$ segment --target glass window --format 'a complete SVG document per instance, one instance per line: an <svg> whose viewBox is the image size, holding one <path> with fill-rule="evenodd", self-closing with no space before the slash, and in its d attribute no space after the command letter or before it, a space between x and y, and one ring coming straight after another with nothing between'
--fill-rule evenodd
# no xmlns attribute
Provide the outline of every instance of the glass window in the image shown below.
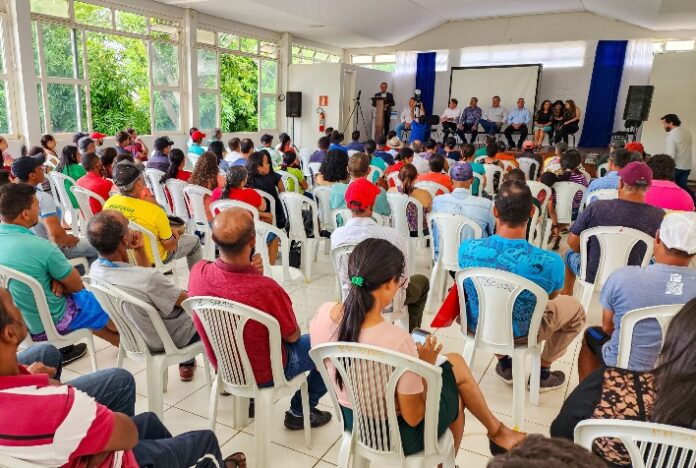
<svg viewBox="0 0 696 468"><path fill-rule="evenodd" d="M75 21L78 23L105 28L112 29L112 13L110 9L86 3L74 1Z"/></svg>
<svg viewBox="0 0 696 468"><path fill-rule="evenodd" d="M377 64L369 65L368 67L375 70L378 70L386 72L394 72L396 68L396 64L394 63L389 64L383 63L381 64Z"/></svg>
<svg viewBox="0 0 696 468"><path fill-rule="evenodd" d="M171 91L153 91L154 103L155 125L155 131L175 131L179 129L180 102L179 97L179 92Z"/></svg>
<svg viewBox="0 0 696 468"><path fill-rule="evenodd" d="M152 80L154 85L159 86L169 86L173 87L178 86L179 79L178 56L178 46L168 43L152 42Z"/></svg>
<svg viewBox="0 0 696 468"><path fill-rule="evenodd" d="M687 51L693 50L696 41L692 40L673 40L669 41L666 41L665 46L665 51Z"/></svg>
<svg viewBox="0 0 696 468"><path fill-rule="evenodd" d="M139 34L147 34L147 17L123 11L115 11L115 17L116 29L121 31Z"/></svg>
<svg viewBox="0 0 696 468"><path fill-rule="evenodd" d="M215 45L215 34L214 32L202 29L197 29L197 42L200 43L212 45Z"/></svg>
<svg viewBox="0 0 696 468"><path fill-rule="evenodd" d="M240 40L240 48L242 52L250 53L254 54L258 54L259 41L255 39L243 37Z"/></svg>
<svg viewBox="0 0 696 468"><path fill-rule="evenodd" d="M355 64L367 64L372 63L372 56L368 55L354 55L356 56L352 56L352 63Z"/></svg>
<svg viewBox="0 0 696 468"><path fill-rule="evenodd" d="M218 46L222 48L234 50L239 50L239 37L235 35L231 34L223 33L218 33Z"/></svg>
<svg viewBox="0 0 696 468"><path fill-rule="evenodd" d="M276 58L278 51L278 46L275 44L267 42L261 42L260 45L260 52L259 50L260 55L270 58Z"/></svg>
<svg viewBox="0 0 696 468"><path fill-rule="evenodd" d="M207 50L197 49L198 65L198 88L215 89L217 88L217 76L218 72L217 67L217 56L216 52Z"/></svg>
<svg viewBox="0 0 696 468"><path fill-rule="evenodd" d="M89 72L90 96L93 130L112 135L127 127L134 127L138 134L151 134L149 82L148 64L146 44L143 40L116 35L87 32L87 55ZM119 67L113 67L116 62Z"/></svg>
<svg viewBox="0 0 696 468"><path fill-rule="evenodd" d="M204 129L214 129L217 125L217 93L202 92L198 96L199 118L198 127Z"/></svg>
<svg viewBox="0 0 696 468"><path fill-rule="evenodd" d="M277 87L277 62L273 61L263 60L261 62L261 93L268 93L275 95Z"/></svg>
<svg viewBox="0 0 696 468"><path fill-rule="evenodd" d="M150 18L150 32L151 36L156 38L165 39L178 40L179 25L177 21L158 18Z"/></svg>
<svg viewBox="0 0 696 468"><path fill-rule="evenodd" d="M49 113L52 132L57 133L78 132L78 128L76 92L76 85L71 84L53 83L48 83L47 88Z"/></svg>
<svg viewBox="0 0 696 468"><path fill-rule="evenodd" d="M35 70L35 74L38 78L41 75L40 68L38 41L37 27L38 27L36 22L32 22L33 45L34 65Z"/></svg>
<svg viewBox="0 0 696 468"><path fill-rule="evenodd" d="M220 87L221 109L221 124L224 132L253 132L258 130L258 84L259 75L257 61L250 57L227 54L220 54Z"/></svg>
<svg viewBox="0 0 696 468"><path fill-rule="evenodd" d="M45 118L44 113L44 107L42 87L40 83L37 86L37 92L39 108L39 116L41 132L43 133L47 133Z"/></svg>
<svg viewBox="0 0 696 468"><path fill-rule="evenodd" d="M68 0L31 0L30 6L31 12L47 15L67 18L69 15Z"/></svg>
<svg viewBox="0 0 696 468"><path fill-rule="evenodd" d="M261 100L261 104L260 127L263 129L276 129L276 96L262 96Z"/></svg>
<svg viewBox="0 0 696 468"><path fill-rule="evenodd" d="M46 74L48 77L75 78L73 55L73 35L71 29L63 26L52 24L42 24L43 44L43 54L45 62Z"/></svg>
<svg viewBox="0 0 696 468"><path fill-rule="evenodd" d="M396 56L392 54L386 55L387 54L383 55L376 55L374 58L375 63L395 63L396 61Z"/></svg>
<svg viewBox="0 0 696 468"><path fill-rule="evenodd" d="M307 58L313 59L315 55L315 51L310 49L303 49L302 52L302 57Z"/></svg>
<svg viewBox="0 0 696 468"><path fill-rule="evenodd" d="M8 94L8 90L7 81L3 80L0 84L0 134L6 134L10 133L10 129L9 114L7 98Z"/></svg>

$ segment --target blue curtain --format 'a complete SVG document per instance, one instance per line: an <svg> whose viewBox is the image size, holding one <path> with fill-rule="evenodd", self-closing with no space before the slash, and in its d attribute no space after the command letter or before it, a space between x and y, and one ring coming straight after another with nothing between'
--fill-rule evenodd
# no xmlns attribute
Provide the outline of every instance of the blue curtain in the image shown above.
<svg viewBox="0 0 696 468"><path fill-rule="evenodd" d="M416 83L416 89L421 89L421 98L427 115L432 114L433 109L435 85L435 74L436 52L428 52L426 53L418 53L417 58Z"/></svg>
<svg viewBox="0 0 696 468"><path fill-rule="evenodd" d="M588 147L604 147L608 145L611 139L618 95L622 77L627 41L602 41L598 42L589 94L579 146Z"/></svg>

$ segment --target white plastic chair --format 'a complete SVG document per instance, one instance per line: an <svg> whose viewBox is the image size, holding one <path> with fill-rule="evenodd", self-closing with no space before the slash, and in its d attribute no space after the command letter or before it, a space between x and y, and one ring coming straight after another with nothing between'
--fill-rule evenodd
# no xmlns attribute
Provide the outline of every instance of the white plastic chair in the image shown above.
<svg viewBox="0 0 696 468"><path fill-rule="evenodd" d="M309 447L311 443L311 433L308 389L306 375L301 374L288 381L285 377L281 351L282 344L278 321L270 315L240 303L209 296L188 298L181 304L184 309L199 318L217 363L217 369L211 392L209 408L210 428L215 431L218 395L223 390L235 396L235 421L244 422L249 398L255 398L255 444L256 466L263 467L269 466L269 445L270 419L273 403L281 398L292 395L299 389L301 392L305 434L305 444ZM274 385L266 388L259 388L252 369L243 336L245 328L249 322L265 327L268 332L268 344L270 351L270 363Z"/></svg>
<svg viewBox="0 0 696 468"><path fill-rule="evenodd" d="M393 182L394 186L398 188L402 186L402 182L399 178L399 173L397 170L396 172L392 172L387 175L387 181L390 187L390 183Z"/></svg>
<svg viewBox="0 0 696 468"><path fill-rule="evenodd" d="M272 216L272 224L275 225L277 224L276 213L276 204L275 200L272 195L262 190L258 189L254 189L259 196L264 200L269 211Z"/></svg>
<svg viewBox="0 0 696 468"><path fill-rule="evenodd" d="M194 358L199 354L203 355L208 389L211 385L209 364L205 354L203 343L199 341L180 348L175 345L158 312L153 306L127 293L120 288L103 281L88 277L84 277L84 282L88 290L92 292L118 329L120 338L119 349L116 366L121 368L124 356L138 362L144 362L146 366L148 410L156 414L161 418L163 414L163 394L167 389L168 367ZM148 337L144 336L129 316L129 311L125 308L126 304L138 308L147 314L159 338L163 342L164 351L152 353L148 346Z"/></svg>
<svg viewBox="0 0 696 468"><path fill-rule="evenodd" d="M429 213L428 220L431 236L437 235L439 252L436 258L434 238L431 244L433 263L430 280L430 289L425 309L429 311L434 296L438 301L442 301L446 292L448 271L459 271L458 252L462 239L478 239L482 237L482 229L478 223L463 215L457 215L449 213Z"/></svg>
<svg viewBox="0 0 696 468"><path fill-rule="evenodd" d="M383 177L383 170L375 166L371 165L369 167L369 172L367 178L367 180L373 183L376 183L379 179L379 178Z"/></svg>
<svg viewBox="0 0 696 468"><path fill-rule="evenodd" d="M408 244L408 258L406 259L408 266L408 272L415 272L415 261L418 249L419 242L424 242L431 237L425 234L423 227L425 216L425 212L422 204L416 198L399 193L387 193L387 199L391 209L391 217L393 226L401 236L405 238ZM415 204L417 212L416 223L418 237L411 237L406 213L408 204Z"/></svg>
<svg viewBox="0 0 696 468"><path fill-rule="evenodd" d="M46 464L40 464L25 460L13 457L7 454L0 453L0 467L23 468L45 468ZM42 455L37 454L38 456Z"/></svg>
<svg viewBox="0 0 696 468"><path fill-rule="evenodd" d="M91 199L96 200L102 208L106 201L101 196L90 190L73 184L70 189L78 203L79 209L79 214L83 224L86 228L88 222L94 215L91 206Z"/></svg>
<svg viewBox="0 0 696 468"><path fill-rule="evenodd" d="M75 344L84 339L89 350L93 371L97 371L98 367L96 357L96 349L94 343L92 332L87 329L80 329L64 334L59 334L52 319L46 298L46 294L38 281L32 277L14 269L0 265L0 285L9 289L10 283L15 281L30 289L33 295L40 320L45 332L48 342L59 348ZM31 337L31 335L27 335L26 341L35 344L41 344L45 341L34 341Z"/></svg>
<svg viewBox="0 0 696 468"><path fill-rule="evenodd" d="M485 189L488 194L492 196L497 192L499 187L502 182L503 176L503 169L495 164L484 164L484 168L486 172L486 184ZM496 184L495 177L497 173L498 179Z"/></svg>
<svg viewBox="0 0 696 468"><path fill-rule="evenodd" d="M599 438L619 438L624 445L631 460L631 465L635 468L659 468L686 467L693 468L696 464L696 430L655 423L630 420L602 419L587 419L577 424L574 433L574 442L579 445L591 450L594 441Z"/></svg>
<svg viewBox="0 0 696 468"><path fill-rule="evenodd" d="M316 175L320 173L321 163L317 162L312 162L314 163L308 163L309 169L309 174L312 181L314 184L314 179Z"/></svg>
<svg viewBox="0 0 696 468"><path fill-rule="evenodd" d="M360 151L354 150L349 150L348 149L347 154L349 157L353 155L354 154L358 153Z"/></svg>
<svg viewBox="0 0 696 468"><path fill-rule="evenodd" d="M205 188L191 184L187 184L183 190L184 198L187 202L191 214L192 230L203 233L202 244L203 242L203 257L207 259L214 258L215 252L215 246L212 240L212 235L208 220L204 201L206 196L212 196L212 192Z"/></svg>
<svg viewBox="0 0 696 468"><path fill-rule="evenodd" d="M549 239L551 228L551 222L548 215L548 204L551 199L553 193L551 187L536 181L527 181L527 184L531 191L533 197L538 199L540 193L543 192L545 194L543 202L541 202L541 210L539 214L540 220L538 227L537 235L535 244L542 249L546 247L547 240Z"/></svg>
<svg viewBox="0 0 696 468"><path fill-rule="evenodd" d="M159 253L157 240L154 234L149 230L141 226L137 223L130 220L129 225L130 229L141 232L146 243L147 241L149 244L153 259L153 267L164 274L171 272L175 279L176 277L175 259L171 261L165 264L161 259Z"/></svg>
<svg viewBox="0 0 696 468"><path fill-rule="evenodd" d="M500 160L502 167L503 172L506 173L510 170L511 170L517 167L513 162L514 161L504 160Z"/></svg>
<svg viewBox="0 0 696 468"><path fill-rule="evenodd" d="M183 191L187 184L187 183L181 180L173 178L170 178L165 181L164 186L172 202L173 208L173 215L178 217L187 222L187 228L190 233L194 233L193 225L190 221L190 216L184 196Z"/></svg>
<svg viewBox="0 0 696 468"><path fill-rule="evenodd" d="M586 311L589 310L590 302L595 289L601 290L602 286L613 272L620 268L628 265L629 256L634 247L641 241L646 245L646 251L641 261L641 267L646 267L653 255L654 238L638 230L621 226L601 226L583 231L580 236L580 248L581 260L580 273L576 282L576 294ZM593 283L587 282L588 245L592 237L596 238L600 247L598 268Z"/></svg>
<svg viewBox="0 0 696 468"><path fill-rule="evenodd" d="M370 345L340 342L323 344L315 347L310 351L310 355L322 377L330 395L341 427L345 426L342 413L334 386L334 382L327 368L327 362L331 363L342 378L353 412L353 430L343 432L338 462L339 468L347 468L352 455L354 466L379 466L428 467L440 464L447 468L455 468L455 451L452 434L448 429L438 440L437 432L439 404L442 383L441 368L404 354ZM396 401L396 388L398 380L406 372L413 372L423 378L427 389L425 405L424 451L408 456L404 456L397 418Z"/></svg>
<svg viewBox="0 0 696 468"><path fill-rule="evenodd" d="M297 287L301 289L304 304L308 304L305 277L301 270L290 266L290 242L285 231L262 221L255 220L256 242L256 250L260 253L263 263L263 272L265 276L272 278L287 290L290 291ZM269 232L275 234L279 240L279 249L281 261L281 265L275 265L276 259L271 259L267 248L266 247Z"/></svg>
<svg viewBox="0 0 696 468"><path fill-rule="evenodd" d="M512 356L513 392L513 422L515 431L522 428L524 421L526 380L526 356L530 355L531 369L529 397L531 405L538 406L540 385L541 347L537 341L539 328L548 299L548 293L534 282L513 273L489 268L469 268L457 272L455 279L459 296L461 328L465 341L464 358L469 366L473 364L476 351L483 349L499 354ZM531 318L525 344L516 344L513 329L513 307L518 296L527 289L536 299L536 306ZM463 282L468 279L473 282L478 300L478 322L473 338L468 333L468 328L465 305L467 301Z"/></svg>
<svg viewBox="0 0 696 468"><path fill-rule="evenodd" d="M172 215L172 211L165 193L163 184L160 183L161 178L164 176L164 172L153 168L145 168L145 176L149 186L153 193L157 202L165 211L168 215Z"/></svg>
<svg viewBox="0 0 696 468"><path fill-rule="evenodd" d="M330 239L321 237L319 233L318 208L315 201L296 193L281 192L280 199L284 207L288 221L289 231L288 237L290 241L302 242L302 267L307 281L311 282L312 263L316 261L320 242L330 242ZM309 209L312 222L312 237L307 237L302 214L303 209Z"/></svg>
<svg viewBox="0 0 696 468"><path fill-rule="evenodd" d="M588 187L573 182L565 181L563 182L556 182L553 187L556 194L555 208L558 224L570 224L572 221L572 207L574 198L578 192L581 192L583 197L584 197Z"/></svg>
<svg viewBox="0 0 696 468"><path fill-rule="evenodd" d="M51 186L55 198L57 194L58 205L63 210L63 219L68 223L67 215L69 215L69 222L73 235L80 235L84 231L79 220L79 210L73 207L65 184L68 182L75 186L76 181L70 177L55 170L49 173L48 176L53 179L53 184Z"/></svg>
<svg viewBox="0 0 696 468"><path fill-rule="evenodd" d="M328 186L316 186L313 190L313 195L318 207L319 211L318 215L321 228L321 230L332 232L337 228L331 216L330 198L331 188Z"/></svg>
<svg viewBox="0 0 696 468"><path fill-rule="evenodd" d="M674 305L666 305L642 308L630 311L623 316L621 322L619 340L619 347L617 357L617 367L628 369L634 329L636 324L644 320L655 319L660 326L662 339L661 348L664 343L664 338L672 318L683 308L684 304L676 304Z"/></svg>
<svg viewBox="0 0 696 468"><path fill-rule="evenodd" d="M609 172L608 163L602 163L604 164L600 164L597 168L597 173L598 177L603 177Z"/></svg>
<svg viewBox="0 0 696 468"><path fill-rule="evenodd" d="M421 182L416 182L415 187L426 191L430 194L431 198L435 198L439 193L440 195L445 194L449 194L450 192L446 187L441 184L435 182L429 181L419 181Z"/></svg>
<svg viewBox="0 0 696 468"><path fill-rule="evenodd" d="M591 203L598 200L612 200L618 198L618 189L601 189L591 192L587 192L584 198L580 207L580 213Z"/></svg>
<svg viewBox="0 0 696 468"><path fill-rule="evenodd" d="M291 191L294 193L300 193L301 186L300 188L298 178L286 171L278 170L280 171L276 171L282 178L285 189L289 192L289 182L292 181L294 185L293 184L294 189Z"/></svg>
<svg viewBox="0 0 696 468"><path fill-rule="evenodd" d="M347 221L353 217L351 209L346 208L340 208L331 211L331 220L336 227L345 225ZM390 226L390 218L382 215L378 213L373 212L371 217L375 222L381 226Z"/></svg>
<svg viewBox="0 0 696 468"><path fill-rule="evenodd" d="M516 159L520 169L524 172L527 180L532 181L537 179L539 174L539 164L537 160L533 158L529 157L523 157Z"/></svg>
<svg viewBox="0 0 696 468"><path fill-rule="evenodd" d="M237 200L224 199L222 200L218 200L210 204L210 209L215 217L219 212L232 208L236 207L245 209L251 213L253 217L255 222L259 220L259 212L257 208L245 202Z"/></svg>

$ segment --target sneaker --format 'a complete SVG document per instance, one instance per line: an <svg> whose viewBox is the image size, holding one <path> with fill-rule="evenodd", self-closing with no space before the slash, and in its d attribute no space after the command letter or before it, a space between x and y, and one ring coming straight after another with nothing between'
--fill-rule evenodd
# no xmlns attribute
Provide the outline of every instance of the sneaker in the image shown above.
<svg viewBox="0 0 696 468"><path fill-rule="evenodd" d="M181 365L179 366L179 370L180 380L184 382L187 382L193 380L194 372L196 367L195 364L193 365Z"/></svg>
<svg viewBox="0 0 696 468"><path fill-rule="evenodd" d="M565 374L561 371L553 371L544 379L540 379L540 392L544 392L552 390L561 387L565 382Z"/></svg>
<svg viewBox="0 0 696 468"><path fill-rule="evenodd" d="M62 364L67 365L85 356L87 351L87 345L84 343L78 343L66 347L60 348L62 359Z"/></svg>
<svg viewBox="0 0 696 468"><path fill-rule="evenodd" d="M325 425L329 423L332 417L331 412L322 411L316 408L313 408L310 413L310 424L312 428L317 428ZM284 424L287 429L292 430L300 430L304 429L304 420L302 415L297 416L290 411L286 411Z"/></svg>
<svg viewBox="0 0 696 468"><path fill-rule="evenodd" d="M500 362L498 362L495 369L496 375L502 380L506 383L511 385L513 383L512 366L504 370Z"/></svg>

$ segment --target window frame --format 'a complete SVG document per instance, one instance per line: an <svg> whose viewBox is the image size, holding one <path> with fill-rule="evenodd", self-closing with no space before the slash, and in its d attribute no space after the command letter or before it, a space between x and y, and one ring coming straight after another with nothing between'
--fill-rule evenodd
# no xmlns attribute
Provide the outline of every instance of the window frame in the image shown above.
<svg viewBox="0 0 696 468"><path fill-rule="evenodd" d="M291 55L290 64L305 64L328 63L342 63L342 58L340 55L328 50L300 43L291 43ZM326 58L322 59L317 58L317 54L326 54ZM312 54L303 54L308 51Z"/></svg>
<svg viewBox="0 0 696 468"><path fill-rule="evenodd" d="M17 138L19 135L18 109L17 82L14 71L16 67L13 52L11 34L10 30L12 23L3 3L0 7L0 52L4 61L5 69L3 73L0 69L0 81L6 81L6 96L8 129L8 133L0 133L0 135L10 138Z"/></svg>
<svg viewBox="0 0 696 468"><path fill-rule="evenodd" d="M192 50L192 54L196 54L198 60L198 50L211 51L215 53L217 66L216 81L216 88L202 88L199 84L198 73L196 69L195 83L193 87L196 101L198 104L200 94L216 93L216 127L221 128L222 99L220 89L221 80L220 75L221 68L220 63L222 54L249 57L256 61L258 77L257 94L257 129L248 133L263 132L274 132L278 130L279 122L278 113L279 107L276 103L274 128L263 128L262 123L262 106L263 98L271 96L277 101L278 91L280 84L280 76L278 72L280 65L278 44L272 40L265 38L257 37L247 33L233 30L221 30L205 23L198 23L196 31L196 36ZM263 93L262 61L271 61L276 63L275 93ZM235 49L219 46L219 34L224 34L237 37L237 48ZM246 38L256 40L256 53L242 51L242 41ZM198 42L198 30L214 33L214 44L203 42ZM261 53L263 43L273 44L276 48L275 58ZM191 125L200 125L200 107L197 106L196 122Z"/></svg>
<svg viewBox="0 0 696 468"><path fill-rule="evenodd" d="M68 0L68 18L58 17L32 12L30 18L32 28L36 25L39 66L39 75L33 72L34 83L41 87L41 102L45 127L40 131L62 137L69 136L74 132L53 132L50 119L50 110L48 104L48 84L65 84L74 85L76 90L76 108L79 131L93 132L93 123L91 107L91 95L86 40L88 32L125 37L145 41L148 64L147 68L149 87L150 109L150 136L157 136L175 133L183 133L182 116L187 107L184 90L184 63L183 18L131 8L124 5L115 5L97 1L83 0ZM76 67L78 59L75 36L79 33L81 37L79 41L82 57L82 78L47 77L43 40L43 24L50 24L68 28L73 38L73 59ZM167 43L177 47L178 86L154 85L152 53L154 48L153 44L158 42ZM156 125L156 118L154 110L155 92L176 92L179 96L179 110L176 130L158 131ZM110 9L111 13L111 29L78 22L75 17L74 1ZM146 17L146 28L143 34L119 30L116 24L116 16L119 11ZM153 20L170 21L177 23L176 39L153 36L152 31ZM86 126L82 121L82 116L79 89L80 85L84 89L86 104Z"/></svg>

